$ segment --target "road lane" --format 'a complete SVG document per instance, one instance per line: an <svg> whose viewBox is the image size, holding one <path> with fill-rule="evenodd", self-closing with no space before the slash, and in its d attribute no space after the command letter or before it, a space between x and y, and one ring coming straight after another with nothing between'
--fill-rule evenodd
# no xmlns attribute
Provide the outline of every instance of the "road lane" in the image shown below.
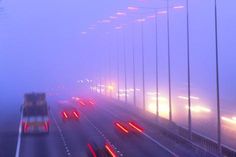
<svg viewBox="0 0 236 157"><path fill-rule="evenodd" d="M99 136L99 135L91 125L87 123L83 116L81 116L79 120L73 120L63 121L60 114L61 110L60 108L56 107L53 112L55 118L62 130L64 138L68 148L69 148L71 155L71 156L75 157L82 156L86 157L86 152L87 144L90 139L91 138L95 136Z"/></svg>
<svg viewBox="0 0 236 157"><path fill-rule="evenodd" d="M20 157L37 157L41 156L60 157L64 157L68 156L73 157L86 157L86 150L88 141L89 141L95 137L99 137L100 139L107 140L114 145L114 149L118 152L119 156L136 157L142 157L146 156L151 157L165 157L174 156L154 142L150 138L152 138L158 142L159 138L158 136L163 136L162 134L158 134L158 130L155 130L155 126L150 124L142 119L140 115L138 116L134 114L131 117L130 113L114 104L103 101L97 100L97 104L93 107L88 107L86 106L82 107L77 105L78 109L82 111L81 118L79 121L73 121L64 123L61 118L60 115L61 108L55 103L51 106L50 124L50 133L47 135L34 135L22 136L20 151ZM145 133L147 136L139 135L135 135L127 136L121 135L114 127L114 121L119 120L127 120L131 119L136 121L140 123L145 129ZM197 156L190 150L185 150L189 148L186 148L179 146L175 147L177 151L181 157L188 156L188 157ZM76 104L69 104L73 106ZM169 142L168 140L163 142ZM16 140L14 144L16 146ZM69 150L69 155L67 150L67 149ZM17 134L17 131L14 132Z"/></svg>
<svg viewBox="0 0 236 157"><path fill-rule="evenodd" d="M129 135L127 136L119 134L115 128L114 127L114 121L118 120L119 119L115 119L112 115L107 114L105 111L101 110L96 107L100 104L96 104L95 108L86 108L81 109L82 111L93 123L97 125L97 126L120 150L123 154L125 156L131 156L142 157L147 156L152 157L156 157L160 156L161 157L165 156L166 157L173 156L165 150L151 141L146 139L144 136L136 135Z"/></svg>
<svg viewBox="0 0 236 157"><path fill-rule="evenodd" d="M21 140L20 153L20 157L65 157L67 156L60 134L52 117L50 115L50 130L49 134L37 134L21 135Z"/></svg>
<svg viewBox="0 0 236 157"><path fill-rule="evenodd" d="M119 119L128 120L132 120L136 121L142 125L145 129L145 132L149 135L154 139L162 143L169 148L175 152L180 156L184 156L188 157L195 156L200 156L205 154L205 156L213 156L209 154L201 151L200 152L195 150L195 149L190 146L180 142L172 140L172 138L167 136L158 130L155 123L158 122L154 119L151 119L151 121L147 119L143 118L145 117L142 112L138 112L134 110L130 111L130 109L128 106L125 108L121 106L118 102L113 102L102 99L97 99L98 107L102 110L106 111L107 114L113 115L114 118L117 118L122 117ZM125 103L120 103L123 104Z"/></svg>
<svg viewBox="0 0 236 157"><path fill-rule="evenodd" d="M16 146L18 136L18 132L20 117L20 109L18 101L14 100L9 100L1 99L0 102L1 107L0 112L0 157L13 157L15 156Z"/></svg>

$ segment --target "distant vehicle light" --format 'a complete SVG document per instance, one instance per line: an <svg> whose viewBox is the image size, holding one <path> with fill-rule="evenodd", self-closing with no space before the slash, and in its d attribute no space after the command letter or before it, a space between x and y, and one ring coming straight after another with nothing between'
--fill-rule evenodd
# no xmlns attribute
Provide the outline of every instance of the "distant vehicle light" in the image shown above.
<svg viewBox="0 0 236 157"><path fill-rule="evenodd" d="M105 148L109 153L112 157L117 157L116 153L114 151L110 145L109 144L105 144Z"/></svg>
<svg viewBox="0 0 236 157"><path fill-rule="evenodd" d="M27 132L28 128L28 123L27 122L23 122L22 124L23 128L23 132Z"/></svg>
<svg viewBox="0 0 236 157"><path fill-rule="evenodd" d="M179 6L174 6L173 9L181 9L185 7L181 5Z"/></svg>
<svg viewBox="0 0 236 157"><path fill-rule="evenodd" d="M96 103L92 100L89 100L89 102L92 106L93 105Z"/></svg>
<svg viewBox="0 0 236 157"><path fill-rule="evenodd" d="M65 112L63 112L64 119L65 117L67 120L68 116L66 112Z"/></svg>
<svg viewBox="0 0 236 157"><path fill-rule="evenodd" d="M121 16L125 16L127 14L124 12L117 12L116 15Z"/></svg>
<svg viewBox="0 0 236 157"><path fill-rule="evenodd" d="M145 130L139 126L139 125L134 122L129 122L128 124L133 128L139 132L141 133Z"/></svg>
<svg viewBox="0 0 236 157"><path fill-rule="evenodd" d="M191 111L195 112L199 112L197 113L202 112L208 113L212 111L210 109L199 105L197 105L193 106L195 105L191 106ZM186 105L185 108L188 109L189 109L189 106Z"/></svg>
<svg viewBox="0 0 236 157"><path fill-rule="evenodd" d="M147 16L148 19L152 19L156 18L156 15L151 15Z"/></svg>
<svg viewBox="0 0 236 157"><path fill-rule="evenodd" d="M131 6L127 8L128 10L132 11L136 11L140 8L137 7Z"/></svg>
<svg viewBox="0 0 236 157"><path fill-rule="evenodd" d="M44 123L44 127L47 132L49 128L49 122L47 121L45 122Z"/></svg>
<svg viewBox="0 0 236 157"><path fill-rule="evenodd" d="M76 118L80 118L79 117L78 113L74 111L73 113Z"/></svg>
<svg viewBox="0 0 236 157"><path fill-rule="evenodd" d="M84 100L83 102L82 100L78 102L80 103L80 104L85 106Z"/></svg>
<svg viewBox="0 0 236 157"><path fill-rule="evenodd" d="M93 148L90 144L87 144L88 147L93 157L97 157L97 156Z"/></svg>
<svg viewBox="0 0 236 157"><path fill-rule="evenodd" d="M128 130L121 124L117 122L115 124L117 127L118 128L122 131L126 133L128 133Z"/></svg>
<svg viewBox="0 0 236 157"><path fill-rule="evenodd" d="M113 19L117 19L117 17L115 16L111 16L108 18Z"/></svg>
<svg viewBox="0 0 236 157"><path fill-rule="evenodd" d="M167 11L163 10L165 11L160 11L156 13L160 14L167 14Z"/></svg>

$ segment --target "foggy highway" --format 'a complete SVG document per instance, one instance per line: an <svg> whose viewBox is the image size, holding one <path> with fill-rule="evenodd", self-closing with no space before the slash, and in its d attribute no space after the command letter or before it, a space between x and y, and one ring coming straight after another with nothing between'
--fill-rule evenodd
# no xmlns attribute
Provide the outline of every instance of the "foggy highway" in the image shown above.
<svg viewBox="0 0 236 157"><path fill-rule="evenodd" d="M157 157L181 156L192 157L200 155L194 153L192 149L185 146L177 145L170 149L162 143L172 142L170 138L163 141L164 136L158 130L153 124L146 123L145 119L138 115L132 115L132 113L124 112L121 106L120 107L116 104L99 98L94 106L83 106L73 103L65 104L71 106L76 106L81 114L81 118L77 121L63 121L60 113L63 109L63 105L61 105L57 102L51 102L50 107L50 130L49 134L23 135L20 136L21 142L20 140L19 154L15 155L22 157L27 157L56 156L60 157L67 156L82 156L86 157L87 145L91 140L100 140L109 141L114 148L118 156L135 156L140 157L144 156ZM7 141L7 145L1 142L1 148L6 148L4 152L2 150L1 152L3 156L13 156L13 155L17 148L16 146L18 141L17 137L18 132L17 123L11 122L4 128L8 130L2 130L1 139L12 137L12 142ZM126 120L132 120L136 121L145 128L144 133L140 134L125 135L118 132L114 126L114 121L123 121ZM9 130L11 130L11 135L5 133ZM160 139L163 136L162 140Z"/></svg>
<svg viewBox="0 0 236 157"><path fill-rule="evenodd" d="M44 0L37 1L27 0L0 0L0 157L172 157L236 157L236 69L236 46L235 42L236 32L236 0L128 0L124 1L114 0L76 0L72 1Z"/></svg>

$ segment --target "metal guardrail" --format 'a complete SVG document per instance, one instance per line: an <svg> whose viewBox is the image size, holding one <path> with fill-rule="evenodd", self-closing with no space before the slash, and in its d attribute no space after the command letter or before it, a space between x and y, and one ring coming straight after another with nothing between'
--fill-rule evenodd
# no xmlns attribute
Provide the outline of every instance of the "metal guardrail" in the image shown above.
<svg viewBox="0 0 236 157"><path fill-rule="evenodd" d="M209 151L210 152L216 154L218 153L218 146L216 141L214 140L199 134L200 133L194 132L192 134L192 142L193 142ZM233 149L228 147L229 146L222 145L222 153L224 157L236 157L236 150ZM178 130L179 134L180 135L186 138L187 138L188 134L188 130L185 128L178 126Z"/></svg>

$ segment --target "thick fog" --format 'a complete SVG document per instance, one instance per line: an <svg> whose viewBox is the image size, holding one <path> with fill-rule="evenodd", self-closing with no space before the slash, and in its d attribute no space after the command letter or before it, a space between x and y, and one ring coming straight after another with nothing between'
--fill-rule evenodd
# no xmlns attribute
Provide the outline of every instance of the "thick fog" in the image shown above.
<svg viewBox="0 0 236 157"><path fill-rule="evenodd" d="M113 97L117 97L117 91L125 88L126 79L126 88L133 89L133 73L132 52L135 51L135 69L137 106L142 107L143 103L142 52L142 41L141 28L143 24L143 40L145 83L145 94L146 108L152 110L153 104L149 98L150 94L156 91L156 56L155 20L150 17L156 13L151 9L144 8L160 8L156 11L166 11L166 1L162 0L98 0L42 0L38 1L26 0L1 0L0 6L0 99L14 99L21 100L25 92L38 91L44 91L49 93L58 92L66 94L71 94L79 90L78 80L93 79L93 85L114 85ZM208 109L210 115L204 115L193 114L193 120L199 118L197 123L193 122L194 128L204 134L210 135L198 128L199 124L208 125L216 130L216 77L214 0L189 0L190 54L191 86L191 95L198 100L191 100L198 106L203 106ZM172 102L173 106L173 120L187 128L187 111L185 107L187 94L187 60L186 7L185 0L172 0L170 4L170 46ZM235 105L236 99L236 73L235 69L236 49L235 39L236 33L236 13L234 0L218 0L218 18L219 58L220 102L222 110L222 116L236 116L236 109ZM157 15L157 32L159 92L168 105L168 91L167 24L167 17L165 13ZM134 12L126 9L130 6L135 6L141 8ZM133 91L128 95L128 102L133 103ZM106 22L110 16L116 16L119 18ZM118 16L116 12L125 12L126 16ZM137 19L147 19L143 23L137 22ZM216 133L211 133L211 137L216 139ZM179 9L174 9L174 6L184 6ZM164 112L162 116L168 118L168 114ZM114 29L121 25L122 29ZM121 89L116 89L118 84ZM124 51L126 60L124 63Z"/></svg>

